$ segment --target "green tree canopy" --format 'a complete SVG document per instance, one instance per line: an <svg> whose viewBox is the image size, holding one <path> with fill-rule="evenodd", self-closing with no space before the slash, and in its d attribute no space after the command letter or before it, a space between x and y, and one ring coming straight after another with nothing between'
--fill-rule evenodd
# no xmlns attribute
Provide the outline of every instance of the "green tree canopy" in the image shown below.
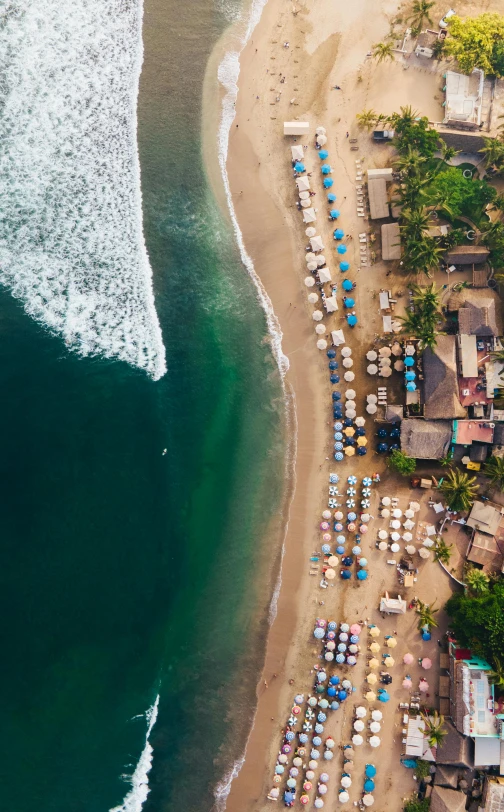
<svg viewBox="0 0 504 812"><path fill-rule="evenodd" d="M469 74L476 68L480 68L487 74L499 76L504 76L503 53L504 25L504 16L497 13L484 13L476 17L470 17L463 19L457 16L452 17L449 22L449 36L446 40L444 52L456 59L460 68L464 73Z"/></svg>
<svg viewBox="0 0 504 812"><path fill-rule="evenodd" d="M429 812L430 804L430 798L423 798L421 801L416 794L406 801L403 808L405 812Z"/></svg>
<svg viewBox="0 0 504 812"><path fill-rule="evenodd" d="M479 596L462 593L455 593L446 604L446 611L452 619L452 627L457 640L461 645L469 647L475 653L485 658L496 668L497 664L504 661L504 582L500 581L492 585L487 593Z"/></svg>
<svg viewBox="0 0 504 812"><path fill-rule="evenodd" d="M464 215L469 217L480 214L486 205L494 200L496 196L496 190L486 182L478 179L465 178L462 172L455 167L450 167L435 176L425 191L426 203L434 205L440 204L440 208L444 208L448 215L455 218Z"/></svg>
<svg viewBox="0 0 504 812"><path fill-rule="evenodd" d="M389 120L391 125L395 131L395 138L397 150L401 155L406 154L411 150L415 150L421 155L430 159L439 148L439 135L437 131L430 128L429 122L427 117L419 117L417 113L410 107L401 107L400 112L392 115Z"/></svg>
<svg viewBox="0 0 504 812"><path fill-rule="evenodd" d="M466 511L470 509L476 496L479 487L476 483L476 477L468 474L458 469L452 469L447 475L441 484L440 488L450 508L455 511Z"/></svg>
<svg viewBox="0 0 504 812"><path fill-rule="evenodd" d="M388 467L405 476L413 474L416 469L416 460L397 449L394 449L387 459L387 463Z"/></svg>
<svg viewBox="0 0 504 812"><path fill-rule="evenodd" d="M491 484L500 490L504 492L504 458L492 456L485 464L483 469L484 473L490 480Z"/></svg>

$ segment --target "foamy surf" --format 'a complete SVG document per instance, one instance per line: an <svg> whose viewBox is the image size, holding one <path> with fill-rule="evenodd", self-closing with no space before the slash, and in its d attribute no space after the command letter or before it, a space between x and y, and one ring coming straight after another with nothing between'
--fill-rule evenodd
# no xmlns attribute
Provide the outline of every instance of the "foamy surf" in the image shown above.
<svg viewBox="0 0 504 812"><path fill-rule="evenodd" d="M152 766L152 761L153 749L149 741L150 734L157 720L159 701L159 694L153 704L144 714L148 724L144 749L140 757L136 767L132 775L123 775L123 779L131 784L131 789L125 797L121 805L113 808L108 812L140 812L145 801L149 793L148 776Z"/></svg>
<svg viewBox="0 0 504 812"><path fill-rule="evenodd" d="M0 37L0 194L2 202L2 224L0 228L0 282L22 301L27 313L55 334L61 335L69 348L83 355L99 355L120 359L147 371L155 380L166 372L164 345L154 303L152 275L143 236L136 110L139 78L143 56L142 30L143 0L10 0L1 16Z"/></svg>

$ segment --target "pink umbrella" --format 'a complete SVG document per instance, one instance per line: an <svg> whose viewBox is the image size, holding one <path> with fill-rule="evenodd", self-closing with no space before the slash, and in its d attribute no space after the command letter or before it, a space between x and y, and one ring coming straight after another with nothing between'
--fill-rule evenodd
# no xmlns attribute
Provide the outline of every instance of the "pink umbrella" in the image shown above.
<svg viewBox="0 0 504 812"><path fill-rule="evenodd" d="M429 689L429 685L427 681L423 679L421 679L419 683L419 691L423 693L426 693Z"/></svg>
<svg viewBox="0 0 504 812"><path fill-rule="evenodd" d="M350 532L355 532L356 528L356 526L354 523L350 523L349 525L348 523L347 530Z"/></svg>
<svg viewBox="0 0 504 812"><path fill-rule="evenodd" d="M322 538L323 538L324 541L330 542L331 540L331 534L329 533L324 533Z"/></svg>
<svg viewBox="0 0 504 812"><path fill-rule="evenodd" d="M350 631L352 635L360 635L362 631L362 629L360 625L356 623L357 624L352 624L350 628Z"/></svg>
<svg viewBox="0 0 504 812"><path fill-rule="evenodd" d="M360 533L363 533L361 534L367 533L368 529L368 527L366 524L362 524L359 529Z"/></svg>
<svg viewBox="0 0 504 812"><path fill-rule="evenodd" d="M324 531L326 531L330 529L330 525L325 521L324 521L320 523L320 529Z"/></svg>
<svg viewBox="0 0 504 812"><path fill-rule="evenodd" d="M413 663L414 659L413 655L409 653L406 653L403 658L403 663L405 664L409 664Z"/></svg>
<svg viewBox="0 0 504 812"><path fill-rule="evenodd" d="M421 664L423 669L428 670L432 667L432 663L431 659L427 658L423 658Z"/></svg>
<svg viewBox="0 0 504 812"><path fill-rule="evenodd" d="M310 781L306 781L303 785L303 789L308 792L309 791L312 789L312 784Z"/></svg>
<svg viewBox="0 0 504 812"><path fill-rule="evenodd" d="M309 796L305 794L303 794L302 796L301 794L300 800L301 804L305 805L309 803Z"/></svg>
<svg viewBox="0 0 504 812"><path fill-rule="evenodd" d="M403 680L402 685L403 688L409 689L412 687L412 683L411 679L407 677Z"/></svg>

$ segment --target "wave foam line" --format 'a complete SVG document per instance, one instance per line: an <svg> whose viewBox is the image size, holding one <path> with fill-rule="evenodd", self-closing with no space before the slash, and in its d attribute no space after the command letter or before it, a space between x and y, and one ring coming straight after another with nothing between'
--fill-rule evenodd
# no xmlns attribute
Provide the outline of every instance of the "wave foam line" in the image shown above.
<svg viewBox="0 0 504 812"><path fill-rule="evenodd" d="M165 350L154 303L151 270L143 235L140 171L137 144L137 101L143 54L142 30L143 0L9 0L0 25L0 193L2 204L2 223L0 235L0 282L22 301L27 313L81 355L98 355L121 360L142 369L158 380L166 371Z"/></svg>
<svg viewBox="0 0 504 812"><path fill-rule="evenodd" d="M125 797L121 805L113 808L108 812L140 812L145 801L149 793L148 776L152 766L153 749L149 741L150 734L156 722L158 714L159 698L159 693L152 706L146 711L144 715L148 723L144 750L143 750L133 774L129 776L122 776L123 779L131 783L131 789Z"/></svg>

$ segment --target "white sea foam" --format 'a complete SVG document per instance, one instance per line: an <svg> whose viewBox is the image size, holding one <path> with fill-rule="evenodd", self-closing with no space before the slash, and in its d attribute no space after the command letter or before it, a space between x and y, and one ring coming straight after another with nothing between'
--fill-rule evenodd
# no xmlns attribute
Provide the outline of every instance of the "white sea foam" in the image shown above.
<svg viewBox="0 0 504 812"><path fill-rule="evenodd" d="M22 301L27 312L54 333L62 336L69 347L83 355L100 355L120 359L147 371L155 380L165 373L165 352L154 302L151 270L143 236L136 110L139 78L143 56L142 30L143 0L8 0L0 16L0 197L3 205L0 232L0 282Z"/></svg>
<svg viewBox="0 0 504 812"><path fill-rule="evenodd" d="M153 704L144 714L148 724L144 749L140 757L136 767L132 775L123 775L123 779L131 784L131 789L125 797L121 805L113 808L108 812L140 812L145 801L149 793L148 776L152 766L152 761L153 749L149 741L150 734L157 720L159 701L159 694Z"/></svg>

